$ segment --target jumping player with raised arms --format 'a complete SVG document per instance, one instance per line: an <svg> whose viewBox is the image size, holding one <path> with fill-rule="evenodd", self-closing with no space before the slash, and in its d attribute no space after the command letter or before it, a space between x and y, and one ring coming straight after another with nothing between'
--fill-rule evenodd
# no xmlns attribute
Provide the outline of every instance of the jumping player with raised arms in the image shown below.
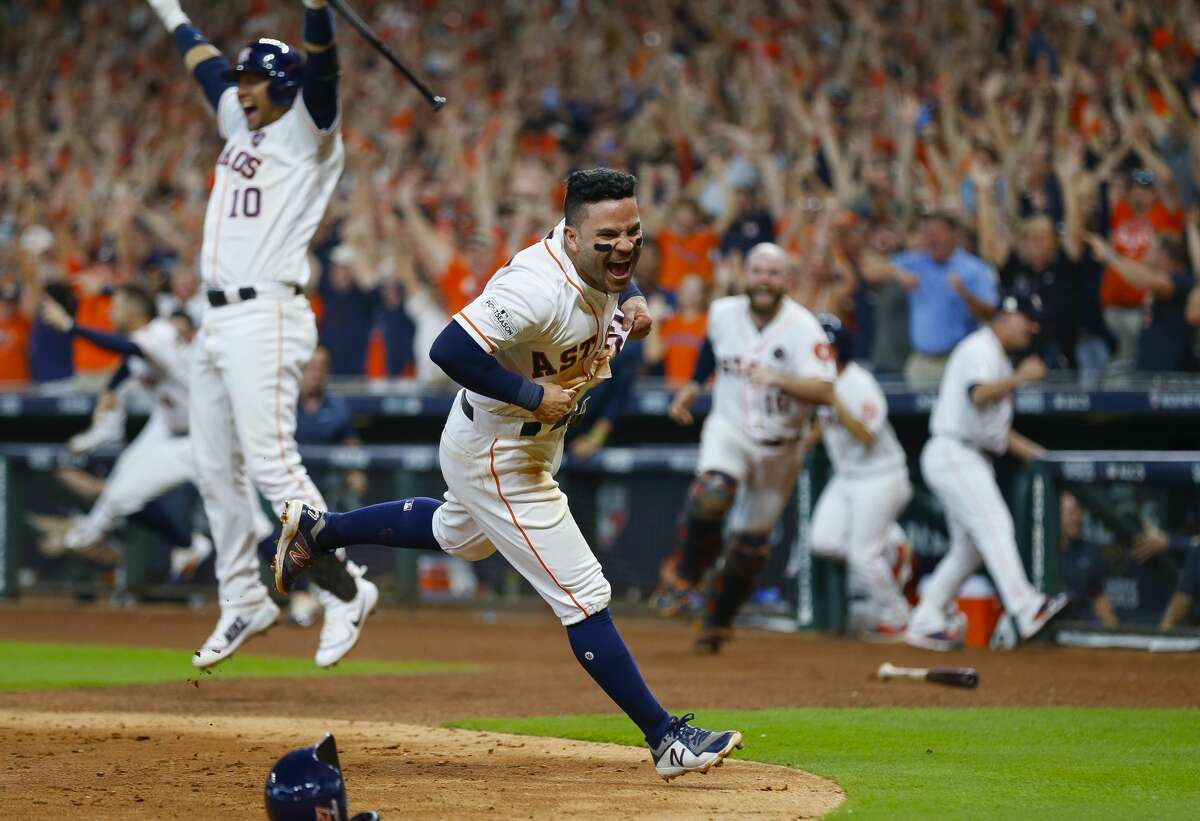
<svg viewBox="0 0 1200 821"><path fill-rule="evenodd" d="M200 268L210 306L199 333L191 381L191 431L199 486L215 544L221 615L215 630L194 655L193 664L203 669L228 657L249 637L270 627L280 614L260 579L247 485L248 481L279 511L289 497L323 508L324 501L301 462L294 438L300 373L317 345L316 325L303 288L309 277L308 246L345 164L337 89L339 71L332 18L324 0L303 0L305 57L287 43L262 37L243 48L234 67L194 28L176 0L146 0L171 33L188 69L200 84L226 142L220 154L205 219ZM336 663L355 645L365 618L377 602L378 590L351 564L331 555L316 563L311 572L325 615L315 662L322 667Z"/></svg>
<svg viewBox="0 0 1200 821"><path fill-rule="evenodd" d="M814 315L787 295L793 275L793 262L784 249L772 243L760 243L746 256L746 293L717 299L710 305L707 335L691 381L680 389L667 412L678 424L692 424L691 406L708 377L715 372L712 409L703 426L696 477L689 488L680 523L675 554L664 563L662 580L653 604L667 616L681 611L725 549L724 535L728 519L729 543L724 565L706 592L705 611L695 649L714 654L730 638L734 617L752 593L755 579L769 557L769 537L790 496L805 456L801 441L811 420L814 406L831 402L836 371L827 336Z"/></svg>
<svg viewBox="0 0 1200 821"><path fill-rule="evenodd" d="M581 393L604 376L627 331L642 337L651 326L645 302L631 280L643 243L633 176L607 168L573 172L566 184L565 219L537 243L525 249L494 274L481 294L445 327L430 352L435 363L464 388L455 399L440 441L439 462L448 486L444 502L427 498L406 499L340 514L324 512L300 501L288 502L275 568L277 588L286 591L317 556L346 544L369 543L444 552L468 560L481 560L498 550L553 608L582 667L643 732L659 775L666 779L718 765L742 740L737 731L712 732L689 726L691 715L671 717L650 692L609 614L610 585L572 515L554 476L562 458L565 428ZM614 321L620 304L625 317Z"/></svg>

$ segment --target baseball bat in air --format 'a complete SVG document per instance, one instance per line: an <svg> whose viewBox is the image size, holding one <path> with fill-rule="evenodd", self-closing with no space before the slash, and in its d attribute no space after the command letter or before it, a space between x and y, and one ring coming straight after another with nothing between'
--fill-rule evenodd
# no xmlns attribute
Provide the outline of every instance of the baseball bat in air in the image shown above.
<svg viewBox="0 0 1200 821"><path fill-rule="evenodd" d="M977 688L978 682L978 674L975 668L947 668L943 667L927 668L912 668L895 666L889 662L884 662L880 667L877 673L878 678L885 681L895 679L907 679L927 681L945 685L969 689Z"/></svg>
<svg viewBox="0 0 1200 821"><path fill-rule="evenodd" d="M328 4L336 11L354 28L419 91L435 111L440 110L447 102L446 98L435 94L403 64L381 40L364 20L343 0L328 0Z"/></svg>

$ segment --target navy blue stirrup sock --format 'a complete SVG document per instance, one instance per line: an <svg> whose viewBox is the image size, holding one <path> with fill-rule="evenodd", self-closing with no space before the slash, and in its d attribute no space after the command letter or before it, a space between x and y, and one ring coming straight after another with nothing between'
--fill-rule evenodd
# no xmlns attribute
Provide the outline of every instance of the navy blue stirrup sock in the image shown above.
<svg viewBox="0 0 1200 821"><path fill-rule="evenodd" d="M174 547L189 547L191 543L191 533L180 518L173 516L161 499L155 499L129 518L152 530L162 537L168 544Z"/></svg>
<svg viewBox="0 0 1200 821"><path fill-rule="evenodd" d="M648 688L631 654L613 623L608 608L566 628L571 647L580 664L605 692L640 728L651 747L656 747L665 733L670 716L658 702Z"/></svg>
<svg viewBox="0 0 1200 821"><path fill-rule="evenodd" d="M318 548L329 550L348 545L369 544L402 548L441 551L440 546L434 536L432 525L434 512L443 504L440 500L424 497L417 497L382 503L343 513L324 513L325 525L316 538Z"/></svg>

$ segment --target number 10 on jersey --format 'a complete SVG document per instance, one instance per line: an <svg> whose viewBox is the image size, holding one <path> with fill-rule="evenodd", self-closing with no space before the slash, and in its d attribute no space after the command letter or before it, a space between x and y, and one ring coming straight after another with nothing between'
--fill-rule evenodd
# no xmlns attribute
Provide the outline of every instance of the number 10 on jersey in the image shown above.
<svg viewBox="0 0 1200 821"><path fill-rule="evenodd" d="M250 187L243 189L234 189L232 193L232 206L229 214L230 218L246 217L251 218L259 216L261 208L261 190L256 187Z"/></svg>

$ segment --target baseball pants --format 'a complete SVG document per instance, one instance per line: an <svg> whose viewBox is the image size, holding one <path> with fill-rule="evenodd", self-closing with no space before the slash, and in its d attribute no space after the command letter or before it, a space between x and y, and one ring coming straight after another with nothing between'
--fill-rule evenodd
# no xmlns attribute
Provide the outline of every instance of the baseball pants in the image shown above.
<svg viewBox="0 0 1200 821"><path fill-rule="evenodd" d="M296 415L301 371L315 350L318 331L306 297L260 288L267 292L254 299L208 310L197 339L190 394L190 424L198 485L210 524L216 553L216 571L221 607L251 607L266 599L269 593L260 578L254 524L254 489L267 499L278 514L287 499L298 499L321 510L326 504L302 465L295 440Z"/></svg>
<svg viewBox="0 0 1200 821"><path fill-rule="evenodd" d="M909 608L893 577L892 559L888 553L893 544L891 527L912 496L912 489L906 470L898 470L874 476L850 477L835 475L822 491L813 513L810 537L814 553L842 558L847 563L852 585L862 589L879 620L895 626L903 626L908 622Z"/></svg>
<svg viewBox="0 0 1200 821"><path fill-rule="evenodd" d="M446 554L471 561L483 560L497 550L539 593L565 626L579 622L607 607L612 591L599 563L569 511L567 498L554 479L563 454L563 430L549 431L528 438L515 435L521 423L474 409L472 421L463 412L460 398L455 400L441 438L438 457L448 489L433 518L433 533Z"/></svg>
<svg viewBox="0 0 1200 821"><path fill-rule="evenodd" d="M926 482L943 504L949 529L950 546L929 580L910 621L910 630L919 633L939 632L947 627L947 612L964 581L983 563L992 577L1005 607L1022 625L1030 621L1041 605L1042 598L1028 580L1017 549L1013 519L998 488L991 462L978 451L954 439L936 436L926 444L921 457L921 469Z"/></svg>
<svg viewBox="0 0 1200 821"><path fill-rule="evenodd" d="M805 451L794 441L775 446L763 445L748 438L745 433L715 414L710 414L703 425L697 469L698 476L710 471L722 472L737 481L737 493L727 521L728 530L733 533L767 534L771 532L791 497L799 471L803 464Z"/></svg>

